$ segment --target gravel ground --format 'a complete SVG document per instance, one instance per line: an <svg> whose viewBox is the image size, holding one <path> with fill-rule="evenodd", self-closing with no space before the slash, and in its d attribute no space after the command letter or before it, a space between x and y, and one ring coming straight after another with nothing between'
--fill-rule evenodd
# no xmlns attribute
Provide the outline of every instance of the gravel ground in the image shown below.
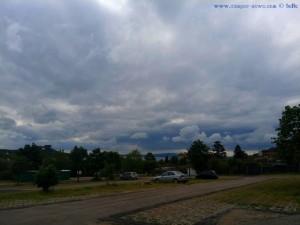
<svg viewBox="0 0 300 225"><path fill-rule="evenodd" d="M222 204L215 201L203 198L194 198L194 199L173 203L169 204L156 208L137 213L124 218L129 219L136 221L143 221L149 223L153 223L165 225L166 224L181 225L185 225L194 224L209 217L212 217L229 210L233 208L233 205L227 204Z"/></svg>
<svg viewBox="0 0 300 225"><path fill-rule="evenodd" d="M149 224L164 225L213 225L227 225L250 224L255 224L255 222L263 220L267 221L268 220L281 217L286 217L295 211L295 207L300 207L297 205L290 205L289 207L277 205L275 208L267 209L254 209L249 206L242 208L239 206L220 202L214 199L214 194L173 203L129 215L122 217L128 222L132 221Z"/></svg>

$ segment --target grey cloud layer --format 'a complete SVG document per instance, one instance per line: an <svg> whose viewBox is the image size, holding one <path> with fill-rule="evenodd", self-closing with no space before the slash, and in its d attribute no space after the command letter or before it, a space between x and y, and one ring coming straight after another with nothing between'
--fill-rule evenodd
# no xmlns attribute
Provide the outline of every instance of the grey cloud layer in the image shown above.
<svg viewBox="0 0 300 225"><path fill-rule="evenodd" d="M0 148L17 148L27 143L35 142L43 144L51 144L57 148L71 148L76 144L91 148L96 147L125 151L136 148L146 151L186 149L194 138L201 138L210 144L216 140L221 140L225 147L232 149L238 143L245 149L258 149L270 146L281 112L287 104L298 104L300 100L300 80L299 73L300 51L299 12L295 10L254 10L250 11L218 10L214 9L211 1L77 1L6 1L0 2Z"/></svg>

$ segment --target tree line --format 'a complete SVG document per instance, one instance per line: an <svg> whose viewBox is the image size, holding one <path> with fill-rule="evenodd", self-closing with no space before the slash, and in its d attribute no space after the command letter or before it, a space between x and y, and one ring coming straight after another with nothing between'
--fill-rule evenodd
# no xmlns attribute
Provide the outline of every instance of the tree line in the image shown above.
<svg viewBox="0 0 300 225"><path fill-rule="evenodd" d="M127 171L135 171L139 173L149 173L147 174L155 173L155 169L159 167L159 163L151 152L147 153L144 157L139 150L133 150L125 156L120 155L118 152L108 151L103 151L98 148L95 149L90 152L82 146L76 146L68 153L64 152L64 150L59 150L59 151L52 149L50 145L44 146L39 146L34 143L31 145L26 145L18 150L14 151L4 151L0 152L0 179L10 179L19 174L32 170L38 170L42 167L53 165L58 170L71 170L71 175L74 176L80 175L85 176L94 176L96 180L102 176L106 176L111 171L111 173L119 173Z"/></svg>
<svg viewBox="0 0 300 225"><path fill-rule="evenodd" d="M57 151L52 149L50 145L43 146L39 146L35 144L25 146L16 151L0 151L0 179L11 179L15 175L22 173L29 170L38 170L43 167L51 166L57 170L71 170L72 175L79 177L79 175L92 176L96 179L103 177L108 177L112 179L115 173L121 173L127 171L134 171L139 173L154 174L161 172L161 167L173 167L186 173L189 165L198 171L209 169L213 169L220 174L240 174L245 172L245 166L257 165L261 165L262 162L256 161L255 156L249 156L244 152L238 144L235 148L233 157L227 157L225 149L220 141L216 141L210 149L202 140L195 140L187 150L187 157L180 158L176 156L163 160L157 161L154 155L149 151L144 157L139 150L133 150L124 157L117 152L107 151L103 151L97 148L89 152L83 146L75 146L69 154L61 150ZM294 107L286 106L279 121L279 126L276 130L278 135L272 139L277 146L273 149L277 158L300 169L300 104Z"/></svg>
<svg viewBox="0 0 300 225"><path fill-rule="evenodd" d="M92 176L96 179L101 179L101 177L106 177L113 179L114 174L118 173L122 173L126 171L134 171L141 174L148 174L153 175L162 172L162 167L171 167L186 173L189 165L198 170L212 168L216 170L220 173L239 173L239 170L231 170L227 168L238 163L232 160L245 160L248 156L238 145L235 149L233 159L228 160L225 149L219 140L215 142L211 150L200 140L195 140L192 144L188 151L187 157L182 157L174 156L159 160L156 159L153 153L149 152L143 156L139 150L135 149L125 155L121 155L117 152L109 151L103 151L99 148L89 151L81 146L75 146L69 153L59 150L59 151L52 149L50 145L43 146L39 146L34 143L25 146L16 151L5 152L1 152L0 157L0 179L12 179L13 177L26 171L36 171L43 167L52 166L57 170L70 170L73 177L88 176Z"/></svg>

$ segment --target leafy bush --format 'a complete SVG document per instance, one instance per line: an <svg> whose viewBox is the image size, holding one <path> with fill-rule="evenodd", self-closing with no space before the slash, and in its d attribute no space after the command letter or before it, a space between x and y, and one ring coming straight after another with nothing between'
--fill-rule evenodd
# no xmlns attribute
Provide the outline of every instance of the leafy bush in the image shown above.
<svg viewBox="0 0 300 225"><path fill-rule="evenodd" d="M56 169L53 165L49 165L47 166L41 167L37 174L35 183L38 187L42 187L43 189L43 191L48 192L51 187L56 185L59 181L59 178L58 173Z"/></svg>

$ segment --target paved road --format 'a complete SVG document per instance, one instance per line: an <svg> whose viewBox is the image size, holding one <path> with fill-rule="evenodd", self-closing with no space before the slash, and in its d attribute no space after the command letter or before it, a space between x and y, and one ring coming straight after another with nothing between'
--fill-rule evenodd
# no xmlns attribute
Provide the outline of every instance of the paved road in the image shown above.
<svg viewBox="0 0 300 225"><path fill-rule="evenodd" d="M85 200L37 206L19 209L4 210L0 212L0 225L82 225L94 224L98 219L108 217L115 214L124 213L146 207L149 207L178 200L185 199L233 188L267 180L273 178L260 176L257 177L249 177L241 179L224 181L220 182L202 183L191 185L179 185L175 187L165 188L118 195L106 197L99 197Z"/></svg>

